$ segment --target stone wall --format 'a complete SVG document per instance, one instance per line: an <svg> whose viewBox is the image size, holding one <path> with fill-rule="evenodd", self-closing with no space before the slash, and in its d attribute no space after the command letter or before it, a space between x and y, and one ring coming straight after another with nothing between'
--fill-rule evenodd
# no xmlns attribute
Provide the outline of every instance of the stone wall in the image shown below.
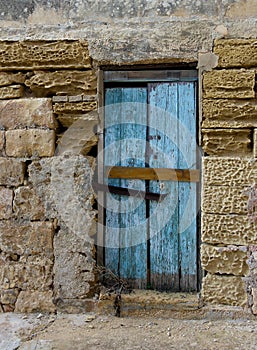
<svg viewBox="0 0 257 350"><path fill-rule="evenodd" d="M94 129L98 123L97 106L97 70L99 62L91 60L86 40L38 41L0 41L0 255L0 311L56 311L84 311L89 297L94 293L96 285L94 246L95 225L94 194L91 183L96 162L91 151L98 141ZM201 134L204 153L203 163L202 210L202 236L201 257L202 267L207 273L203 280L202 293L204 302L218 303L251 307L253 312L257 314L257 237L255 212L257 190L255 186L257 172L256 151L257 147L256 60L256 39L219 39L214 42L213 52L209 51L207 63L199 62L199 68L202 73L201 97L202 109ZM185 62L188 56L180 49L180 62ZM174 60L170 52L170 61Z"/></svg>
<svg viewBox="0 0 257 350"><path fill-rule="evenodd" d="M66 305L76 304L77 310L84 311L85 301L94 292L96 277L94 271L94 222L95 212L92 208L94 201L94 194L91 184L94 168L94 159L86 155L98 140L90 128L97 123L97 114L89 114L96 109L96 75L89 56L87 42L83 41L64 41L60 42L0 42L0 210L0 311L17 311L21 312L66 310ZM87 130L85 137L77 145L75 134L66 135L66 129L76 120L78 129Z"/></svg>
<svg viewBox="0 0 257 350"><path fill-rule="evenodd" d="M202 145L204 153L203 162L202 211L202 236L201 257L202 267L208 272L203 281L202 295L205 302L220 303L243 306L249 305L256 314L257 306L256 302L257 288L256 254L257 248L256 195L257 163L256 158L256 118L257 114L256 85L257 50L256 40L252 39L224 40L215 40L213 51L218 59L217 66L213 69L203 73L202 96Z"/></svg>
<svg viewBox="0 0 257 350"><path fill-rule="evenodd" d="M200 0L196 1L184 0L169 1L165 0L67 0L45 0L41 1L29 0L12 0L8 1L0 0L0 22L1 26L0 40L22 41L27 40L73 40L86 39L89 44L90 56L100 64L109 64L160 63L180 63L182 59L186 62L197 62L199 52L206 52L211 51L214 38L226 36L230 38L257 38L256 0L226 0L212 1Z"/></svg>

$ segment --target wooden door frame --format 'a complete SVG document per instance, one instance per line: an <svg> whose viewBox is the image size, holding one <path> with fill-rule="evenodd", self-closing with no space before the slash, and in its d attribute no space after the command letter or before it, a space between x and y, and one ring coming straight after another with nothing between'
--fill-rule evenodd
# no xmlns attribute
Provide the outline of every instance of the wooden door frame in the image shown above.
<svg viewBox="0 0 257 350"><path fill-rule="evenodd" d="M98 113L99 119L98 128L97 133L98 131L98 139L97 162L98 160L97 169L97 180L102 184L104 180L103 168L104 160L103 154L104 144L104 136L103 132L104 128L104 77L103 70L98 70L97 75L97 89L98 95L97 99L98 105ZM104 215L104 206L105 196L102 191L97 191L98 215L98 219L97 230L96 237L97 235L96 246L96 261L98 266L104 266L104 224L105 220ZM98 205L102 203L104 205Z"/></svg>
<svg viewBox="0 0 257 350"><path fill-rule="evenodd" d="M103 132L104 128L104 92L106 80L105 77L113 78L118 75L124 79L127 75L127 83L142 82L142 77L152 77L151 74L155 76L154 81L165 81L162 73L166 71L172 72L175 76L178 72L182 73L180 77L183 77L184 72L194 72L193 75L196 79L196 123L197 129L196 133L198 137L197 142L198 146L200 146L201 128L201 103L200 99L201 95L201 70L197 71L196 64L191 65L193 66L187 66L175 67L151 66L151 68L145 66L113 67L108 67L100 68L97 73L98 108L99 121L98 128L98 134L99 138L98 145L98 154L97 175L99 183L103 183L104 179L103 167L104 161L103 153L104 145L104 136ZM104 213L105 203L105 196L103 192L98 191L97 196L99 202L103 204L103 206L98 204L98 222L97 229L96 254L97 266L104 266L105 262L104 245L104 231L105 217ZM201 213L200 209L201 197L201 182L197 186L197 206L198 210L196 219L197 221L197 244L196 249L197 263L197 288L199 292L201 289L201 284L203 275L203 271L201 267L200 255L201 235ZM201 156L197 160L197 165L201 173ZM119 78L111 80L115 83L119 83Z"/></svg>

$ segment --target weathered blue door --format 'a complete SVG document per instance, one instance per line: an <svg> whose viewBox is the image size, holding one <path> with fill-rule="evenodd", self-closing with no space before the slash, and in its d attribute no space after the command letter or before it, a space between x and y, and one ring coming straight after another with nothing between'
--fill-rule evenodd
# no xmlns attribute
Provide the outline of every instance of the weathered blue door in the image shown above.
<svg viewBox="0 0 257 350"><path fill-rule="evenodd" d="M117 191L107 193L105 203L105 266L121 277L129 281L134 288L149 288L174 291L191 291L197 289L197 181L196 112L196 80L193 74L183 74L183 78L167 79L158 82L149 78L141 82L135 81L124 84L105 84L105 121L104 152L105 182ZM164 196L155 197L160 193Z"/></svg>

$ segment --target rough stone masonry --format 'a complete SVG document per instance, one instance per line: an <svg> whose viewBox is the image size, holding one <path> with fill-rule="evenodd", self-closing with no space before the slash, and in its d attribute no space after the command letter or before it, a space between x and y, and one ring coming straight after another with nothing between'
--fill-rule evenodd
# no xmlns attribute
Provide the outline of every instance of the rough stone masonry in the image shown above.
<svg viewBox="0 0 257 350"><path fill-rule="evenodd" d="M94 224L95 212L92 208L94 201L94 193L91 186L94 166L94 159L86 154L97 141L96 136L88 132L97 121L97 116L88 113L96 109L96 75L92 67L86 42L75 41L65 42L1 42L0 47L1 64L0 87L1 166L0 181L0 299L2 311L19 311L23 312L39 310L52 312L74 302L83 309L83 300L91 296L96 278L94 271L94 250L93 239L89 236L94 233ZM69 136L62 137L68 127L79 118L79 126L87 127L82 143L77 145ZM70 218L76 209L76 216L73 223Z"/></svg>
<svg viewBox="0 0 257 350"><path fill-rule="evenodd" d="M98 283L95 268L94 236L96 232L95 194L91 185L96 161L91 150L99 141L93 130L99 121L97 113L101 81L99 69L109 66L115 67L136 65L158 67L162 64L170 67L199 65L199 104L201 144L203 148L202 188L201 263L205 273L201 292L204 303L225 304L247 307L257 315L257 232L256 228L257 130L256 74L257 70L257 46L256 5L254 0L242 1L224 0L217 4L200 1L195 4L186 0L177 1L173 6L164 1L107 1L64 2L47 1L40 7L29 1L21 2L13 1L10 7L2 1L0 44L0 311L85 311ZM79 142L75 135L80 132Z"/></svg>
<svg viewBox="0 0 257 350"><path fill-rule="evenodd" d="M257 165L256 161L255 114L257 110L256 97L256 86L257 44L256 40L233 39L229 40L215 40L214 45L214 52L219 58L217 68L203 74L202 146L205 153L203 160L202 213L202 234L201 257L202 267L208 272L203 281L202 293L205 301L235 305L248 305L256 314L256 283L257 279L256 260L256 245L257 241L256 220L256 177Z"/></svg>

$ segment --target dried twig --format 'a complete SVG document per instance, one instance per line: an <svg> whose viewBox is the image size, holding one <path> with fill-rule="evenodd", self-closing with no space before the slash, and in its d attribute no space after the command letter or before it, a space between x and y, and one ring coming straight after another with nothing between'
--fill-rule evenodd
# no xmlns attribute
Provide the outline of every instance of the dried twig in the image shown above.
<svg viewBox="0 0 257 350"><path fill-rule="evenodd" d="M128 294L132 292L133 290L126 280L125 280L121 278L115 274L109 269L105 267L101 266L96 266L96 270L99 275L103 285L107 288L107 293L112 293L119 294L123 293L124 294Z"/></svg>

